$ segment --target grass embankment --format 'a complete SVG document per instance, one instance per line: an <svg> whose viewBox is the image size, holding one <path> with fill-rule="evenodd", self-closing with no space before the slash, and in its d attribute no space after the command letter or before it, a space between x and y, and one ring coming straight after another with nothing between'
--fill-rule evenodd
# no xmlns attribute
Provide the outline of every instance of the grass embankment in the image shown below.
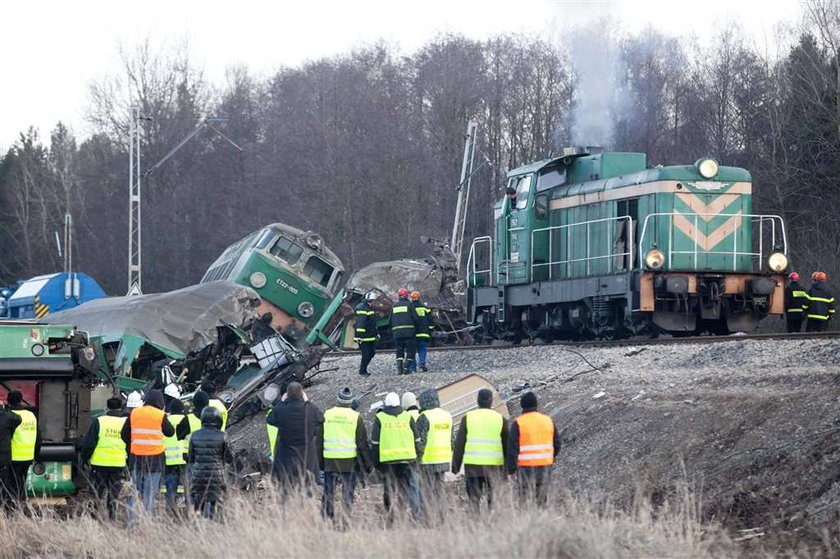
<svg viewBox="0 0 840 559"><path fill-rule="evenodd" d="M717 526L701 525L690 497L675 507L660 507L655 515L644 505L631 514L568 499L545 510L517 510L510 490L499 495L494 510L476 516L465 513L461 496L451 495L444 521L432 526L398 518L387 526L378 503L379 494L376 487L365 490L348 526L344 530L321 518L318 499L298 496L283 503L273 495L236 495L229 498L222 521L211 521L193 517L177 521L161 511L160 517L141 517L135 530L127 529L124 521L100 522L86 514L62 519L50 510L0 517L0 556L133 557L395 557L404 556L427 557L706 557L738 554L735 546Z"/></svg>

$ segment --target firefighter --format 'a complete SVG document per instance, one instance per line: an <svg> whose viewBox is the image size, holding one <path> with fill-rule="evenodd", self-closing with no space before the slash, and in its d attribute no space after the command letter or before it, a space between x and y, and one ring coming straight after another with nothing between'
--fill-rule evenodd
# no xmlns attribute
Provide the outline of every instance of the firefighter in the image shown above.
<svg viewBox="0 0 840 559"><path fill-rule="evenodd" d="M416 318L411 301L407 298L409 294L405 287L398 290L399 299L392 307L390 322L390 326L396 349L396 365L398 374L406 374L410 373L415 360L416 346L415 336L417 331Z"/></svg>
<svg viewBox="0 0 840 559"><path fill-rule="evenodd" d="M799 283L800 275L795 272L791 272L788 278L789 282L785 289L785 308L786 332L800 332L802 324L805 318L805 314L804 310L807 303L807 294Z"/></svg>
<svg viewBox="0 0 840 559"><path fill-rule="evenodd" d="M823 331L827 323L835 313L835 300L831 293L826 285L827 277L826 272L816 271L811 275L812 285L806 294L806 331L811 332L816 332Z"/></svg>
<svg viewBox="0 0 840 559"><path fill-rule="evenodd" d="M525 505L533 501L540 506L546 506L548 502L548 492L554 459L560 451L559 433L552 419L548 416L537 411L537 397L532 391L521 395L520 402L523 414L514 421L510 429L506 458L507 471L509 475L517 474L520 502Z"/></svg>
<svg viewBox="0 0 840 559"><path fill-rule="evenodd" d="M126 420L122 410L122 400L118 397L112 397L106 401L107 413L92 420L88 431L81 444L81 463L89 463L91 467L91 489L99 507L104 501L110 521L115 518L117 504L122 486L127 459L126 445L119 435Z"/></svg>
<svg viewBox="0 0 840 559"><path fill-rule="evenodd" d="M11 441L11 477L12 485L11 492L14 500L21 505L26 501L26 482L29 469L40 450L40 435L38 421L34 413L24 406L22 393L17 390L10 390L7 399L10 409L21 418L21 423L15 428Z"/></svg>
<svg viewBox="0 0 840 559"><path fill-rule="evenodd" d="M370 376L368 370L368 366L375 355L375 349L377 334L375 313L370 304L376 297L375 291L370 291L365 294L365 299L355 308L355 340L359 346L361 353L361 360L359 374L363 376Z"/></svg>
<svg viewBox="0 0 840 559"><path fill-rule="evenodd" d="M418 358L418 362L412 364L412 371L416 372L418 364L423 373L428 371L426 363L427 352L427 348L433 326L431 319L431 311L425 303L421 299L421 294L417 291L412 291L410 296L416 317L417 328L415 334Z"/></svg>
<svg viewBox="0 0 840 559"><path fill-rule="evenodd" d="M507 422L501 414L492 409L493 393L490 389L483 388L478 391L477 398L478 409L467 412L462 418L453 450L452 473L458 474L463 463L467 493L470 509L474 512L479 512L482 496L487 495L488 506L492 507L494 487L504 479L505 449L507 445L509 428Z"/></svg>

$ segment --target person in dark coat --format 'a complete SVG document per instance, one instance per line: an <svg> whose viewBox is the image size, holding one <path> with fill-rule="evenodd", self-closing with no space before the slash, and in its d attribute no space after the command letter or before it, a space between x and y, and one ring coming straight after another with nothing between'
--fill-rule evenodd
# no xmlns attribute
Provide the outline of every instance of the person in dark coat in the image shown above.
<svg viewBox="0 0 840 559"><path fill-rule="evenodd" d="M112 397L106 401L107 410L105 414L92 420L89 429L80 446L80 457L82 465L91 462L97 447L100 443L107 444L112 442L119 445L121 428L118 421L113 420L104 420L103 417L116 418L123 422L122 398ZM110 520L114 520L125 473L125 460L114 457L114 462L120 462L124 465L103 465L94 460L91 466L91 488L98 506L104 503ZM105 421L116 423L112 427L107 424L103 427ZM124 454L122 458L128 457Z"/></svg>
<svg viewBox="0 0 840 559"><path fill-rule="evenodd" d="M397 369L397 374L409 374L415 361L416 347L417 317L412 304L408 297L408 291L402 287L398 292L399 299L392 307L390 321L390 327L395 346Z"/></svg>
<svg viewBox="0 0 840 559"><path fill-rule="evenodd" d="M22 420L20 416L12 412L5 406L0 405L0 508L10 510L13 503L11 489L12 482L11 461L11 439L15 430Z"/></svg>
<svg viewBox="0 0 840 559"><path fill-rule="evenodd" d="M543 507L547 506L553 463L561 448L560 432L552 419L538 411L538 400L536 395L529 391L521 396L520 403L523 415L511 423L506 451L506 468L508 475L517 475L520 502L524 505L532 501ZM540 427L534 430L534 423L526 419L535 419ZM527 441L523 446L522 442L527 437ZM536 439L542 437L541 441Z"/></svg>
<svg viewBox="0 0 840 559"><path fill-rule="evenodd" d="M26 483L29 470L35 459L25 460L11 460L11 490L15 500L22 505L26 500ZM17 390L10 390L7 397L9 407L17 416L20 413L34 413L35 408L29 402L25 402L22 393ZM40 453L41 441L41 427L39 422L37 422L37 414L35 414L36 419L35 430L34 459L38 457ZM15 430L23 429L26 425L21 416L21 422ZM13 440L16 433L12 433Z"/></svg>
<svg viewBox="0 0 840 559"><path fill-rule="evenodd" d="M293 486L302 486L308 488L313 478L317 475L319 463L316 438L321 435L323 426L323 415L315 405L308 401L300 383L291 382L283 399L274 406L271 413L266 419L267 423L278 428L272 476L286 493Z"/></svg>
<svg viewBox="0 0 840 559"><path fill-rule="evenodd" d="M225 464L232 464L232 457L226 439L225 433L221 431L222 419L220 412L211 406L206 406L201 413L201 428L191 434L188 451L188 466L191 480L190 487L191 500L196 511L200 511L205 518L214 518L218 508L222 505L227 488L225 476Z"/></svg>
<svg viewBox="0 0 840 559"><path fill-rule="evenodd" d="M807 294L803 287L799 284L800 277L798 273L793 272L788 276L789 282L784 291L786 330L789 333L801 331L802 324L805 318L805 309L807 306Z"/></svg>

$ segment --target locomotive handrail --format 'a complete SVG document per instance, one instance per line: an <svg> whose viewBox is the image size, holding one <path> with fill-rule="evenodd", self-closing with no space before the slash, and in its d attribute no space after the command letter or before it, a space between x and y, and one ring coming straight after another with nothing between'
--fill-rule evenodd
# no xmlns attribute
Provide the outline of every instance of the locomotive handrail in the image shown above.
<svg viewBox="0 0 840 559"><path fill-rule="evenodd" d="M595 260L608 259L609 266L607 273L611 273L613 268L612 259L619 257L629 257L629 265L626 269L632 269L634 249L633 220L631 216L620 216L616 217L603 218L576 223L546 227L533 230L531 234L531 279L534 280L534 270L539 267L549 266L549 280L553 279L553 265L566 265L566 277L570 277L570 268L572 264L579 262L586 262L586 275L590 275L590 262ZM571 258L571 234L567 234L566 245L566 259L556 261L552 260L553 248L553 235L548 234L548 262L536 263L533 257L535 237L537 233L574 228L586 226L586 258ZM628 246L628 250L621 252L613 252L612 248L608 248L608 254L591 256L591 225L606 222L626 222L626 235ZM615 247L615 240L614 236L607 236L608 246Z"/></svg>
<svg viewBox="0 0 840 559"><path fill-rule="evenodd" d="M479 274L487 274L489 285L494 285L492 280L493 276L493 253L492 236L481 236L473 239L468 256L467 269L470 273L467 279L469 285L469 278L471 277L475 278ZM487 269L477 270L475 254L477 245L485 243L488 243L489 266Z"/></svg>
<svg viewBox="0 0 840 559"><path fill-rule="evenodd" d="M751 214L737 213L733 214L709 213L658 212L649 214L645 218L638 244L640 251L644 246L650 218L668 217L669 221L668 234L668 250L667 263L673 262L673 255L692 254L693 267L696 271L698 265L699 245L699 218L711 217L716 218L730 218L737 217L749 219L759 224L758 252L738 251L738 232L740 225L733 228L733 250L725 251L703 250L703 255L721 255L732 256L733 271L737 271L739 256L757 257L760 269L764 264L764 222L769 221L771 225L771 251L776 251L776 227L778 223L782 245L781 250L786 256L788 252L784 221L781 216L772 214ZM691 237L694 247L690 250L673 250L674 220L676 215L687 219L693 217L692 233ZM643 258L639 258L639 270L643 270L644 266ZM651 242L650 247L656 244L655 237ZM656 231L653 227L654 232L652 236L656 237Z"/></svg>

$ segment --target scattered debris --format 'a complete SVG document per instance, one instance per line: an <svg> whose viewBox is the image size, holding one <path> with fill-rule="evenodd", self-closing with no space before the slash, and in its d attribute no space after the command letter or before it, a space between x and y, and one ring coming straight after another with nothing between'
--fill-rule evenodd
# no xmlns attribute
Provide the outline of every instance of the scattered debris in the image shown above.
<svg viewBox="0 0 840 559"><path fill-rule="evenodd" d="M641 354L643 352L647 350L649 348L643 347L639 348L636 348L631 350L624 355L626 357L630 357Z"/></svg>
<svg viewBox="0 0 840 559"><path fill-rule="evenodd" d="M638 393L638 394L631 398L631 401L635 401L641 398L645 395L645 391L643 390Z"/></svg>
<svg viewBox="0 0 840 559"><path fill-rule="evenodd" d="M592 399L595 400L599 399L605 396L606 394L606 392L604 391L600 391L592 396Z"/></svg>

